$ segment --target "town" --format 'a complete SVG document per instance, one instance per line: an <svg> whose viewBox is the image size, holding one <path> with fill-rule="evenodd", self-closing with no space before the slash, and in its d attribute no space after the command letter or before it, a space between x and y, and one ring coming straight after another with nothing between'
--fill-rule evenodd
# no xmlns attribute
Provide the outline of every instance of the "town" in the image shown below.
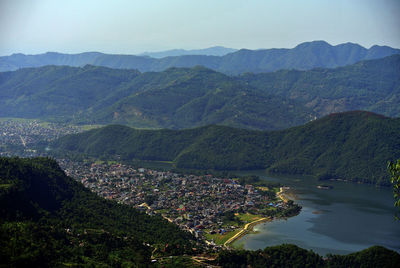
<svg viewBox="0 0 400 268"><path fill-rule="evenodd" d="M247 232L246 225L251 225L279 217L287 217L295 215L300 211L301 207L286 198L282 191L286 188L277 185L265 185L263 183L255 185L250 181L244 181L234 178L217 177L210 174L201 176L186 174L180 174L169 171L162 171L146 168L142 168L114 162L106 162L93 159L85 162L76 162L66 159L56 159L66 174L78 181L101 197L132 206L150 215L159 215L183 229L190 232L197 238L215 247L226 246ZM48 156L48 152L36 149L41 142L45 143L56 139L64 135L76 133L83 131L82 127L63 124L45 123L35 120L5 120L0 121L0 156L14 156L25 157Z"/></svg>
<svg viewBox="0 0 400 268"><path fill-rule="evenodd" d="M13 156L17 155L23 157L31 157L38 156L35 147L39 142L48 142L56 139L62 136L77 133L84 131L82 127L75 126L66 124L42 122L37 120L19 119L0 119L0 156Z"/></svg>
<svg viewBox="0 0 400 268"><path fill-rule="evenodd" d="M58 161L60 165L68 175L79 181L86 187L104 198L130 205L151 215L159 214L167 220L176 224L182 229L191 232L197 238L215 246L221 245L240 231L242 226L251 221L270 220L278 216L291 216L299 211L300 207L291 201L287 202L277 197L276 193L283 188L268 189L268 187L256 186L249 184L241 185L237 179L219 178L209 175L200 176L179 174L168 171L159 171L142 168L136 168L126 165L113 162L109 163L105 162L83 163L63 159Z"/></svg>

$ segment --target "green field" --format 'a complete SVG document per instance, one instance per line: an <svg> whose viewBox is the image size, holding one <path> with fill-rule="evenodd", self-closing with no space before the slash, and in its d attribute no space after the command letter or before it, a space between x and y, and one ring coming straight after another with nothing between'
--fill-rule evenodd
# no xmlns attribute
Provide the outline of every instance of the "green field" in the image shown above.
<svg viewBox="0 0 400 268"><path fill-rule="evenodd" d="M208 234L209 230L206 230L205 235L205 236L209 241L214 240L215 243L219 245L222 245L229 239L241 230L240 228L234 231L228 232L222 235L218 234Z"/></svg>

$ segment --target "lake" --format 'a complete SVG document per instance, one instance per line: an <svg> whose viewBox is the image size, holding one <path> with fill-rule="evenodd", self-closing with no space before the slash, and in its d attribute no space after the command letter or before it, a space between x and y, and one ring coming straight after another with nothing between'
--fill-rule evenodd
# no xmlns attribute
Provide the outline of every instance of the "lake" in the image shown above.
<svg viewBox="0 0 400 268"><path fill-rule="evenodd" d="M395 221L394 216L396 210L393 206L394 202L391 188L345 182L319 182L315 179L310 177L295 177L273 178L268 176L263 171L239 172L239 175L251 174L257 175L266 180L278 182L291 187L290 193L295 196L295 201L304 207L298 216L282 220L278 220L257 225L254 229L257 233L247 235L235 242L233 246L239 246L251 250L262 249L268 246L279 245L283 243L295 244L303 248L312 250L322 255L329 253L338 254L346 254L364 249L374 245L380 245L400 252L400 221ZM331 185L334 189L317 189L318 184Z"/></svg>

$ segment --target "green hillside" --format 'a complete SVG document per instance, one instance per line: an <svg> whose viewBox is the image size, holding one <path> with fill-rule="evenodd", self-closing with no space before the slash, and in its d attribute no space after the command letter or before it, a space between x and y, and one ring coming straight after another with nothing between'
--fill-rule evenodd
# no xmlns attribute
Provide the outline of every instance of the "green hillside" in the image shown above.
<svg viewBox="0 0 400 268"><path fill-rule="evenodd" d="M248 74L232 77L199 66L192 68L171 68L165 71L141 73L131 70L122 70L91 66L80 68L61 66L49 66L38 68L23 69L13 72L0 73L0 117L38 118L47 120L89 124L124 124L140 128L166 128L179 129L196 127L214 124L250 129L271 130L282 129L303 124L317 117L332 113L353 110L365 110L395 117L400 116L400 55L395 55L382 59L361 62L354 65L332 69L316 69L308 71L279 71L274 73Z"/></svg>
<svg viewBox="0 0 400 268"><path fill-rule="evenodd" d="M140 73L134 70L116 70L103 67L87 66L82 68L78 68L63 66L48 66L40 68L34 68L24 69L14 72L10 72L0 73L0 117L43 118L48 119L55 118L59 120L66 119L70 120L83 117L87 119L90 115L92 106L114 94L114 90L125 83L137 77Z"/></svg>
<svg viewBox="0 0 400 268"><path fill-rule="evenodd" d="M342 179L375 183L387 183L386 165L388 160L400 158L400 118L393 119L367 112L348 112L330 115L302 126L296 127L281 131L255 131L219 126L210 126L199 128L183 130L138 130L123 126L113 125L79 134L66 136L52 143L53 153L63 155L72 153L98 157L113 157L117 155L126 160L134 159L172 161L178 168L201 169L234 170L245 169L267 169L270 173L293 174L307 174L317 176L322 179Z"/></svg>
<svg viewBox="0 0 400 268"><path fill-rule="evenodd" d="M159 217L151 217L128 206L105 200L92 193L81 184L66 176L54 160L43 158L28 159L10 158L0 158L0 239L1 243L0 252L1 263L9 265L4 267L51 267L88 265L105 267L136 266L149 264L151 253L154 247L164 248L168 243L167 254L177 254L190 253L194 244L194 238L188 233L182 231L175 225Z"/></svg>
<svg viewBox="0 0 400 268"><path fill-rule="evenodd" d="M202 126L210 124L217 124L255 129L278 129L301 124L311 119L313 115L310 109L285 98L254 90L243 83L225 75L202 67L196 67L191 69L172 68L160 73L146 73L131 82L128 86L130 91L137 92L116 102L110 107L100 110L98 115L94 117L96 122L105 123L112 122L136 126L142 122L147 127L184 128ZM97 107L105 107L101 102Z"/></svg>
<svg viewBox="0 0 400 268"><path fill-rule="evenodd" d="M69 121L75 123L98 123L102 124L117 123L150 128L183 128L215 124L229 125L257 129L278 129L301 124L313 118L313 113L310 109L291 100L254 90L236 79L202 67L196 67L191 69L179 68L172 68L160 73L140 73L136 71L111 69L102 67L88 66L81 68L61 66L48 66L35 69L24 69L13 72L0 73L0 117L39 118L56 121Z"/></svg>
<svg viewBox="0 0 400 268"><path fill-rule="evenodd" d="M400 100L400 55L394 55L383 59L368 61L363 61L353 65L332 69L316 69L308 71L280 71L272 73L254 74L245 74L238 77L239 80L266 93L295 100L304 105L310 108L319 116L328 114L334 112L338 112L350 110L367 110L391 116L400 116L400 107L398 104Z"/></svg>

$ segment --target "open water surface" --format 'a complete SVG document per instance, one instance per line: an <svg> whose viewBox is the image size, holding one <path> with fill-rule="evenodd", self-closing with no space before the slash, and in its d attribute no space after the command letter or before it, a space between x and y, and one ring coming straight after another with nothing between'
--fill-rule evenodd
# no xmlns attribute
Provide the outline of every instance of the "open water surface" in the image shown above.
<svg viewBox="0 0 400 268"><path fill-rule="evenodd" d="M257 225L254 229L257 233L246 235L234 243L238 246L242 246L246 249L254 250L285 243L295 244L303 248L310 249L322 255L329 253L336 254L346 254L364 249L374 245L380 245L400 252L400 221L395 221L394 216L397 210L393 207L394 201L391 188L345 182L319 182L315 179L307 177L277 178L271 178L261 171L240 172L241 175L250 174L257 175L268 181L276 181L291 187L290 192L296 197L295 201L304 207L299 215L285 220L278 220ZM318 184L331 185L333 189L326 190L317 188Z"/></svg>

